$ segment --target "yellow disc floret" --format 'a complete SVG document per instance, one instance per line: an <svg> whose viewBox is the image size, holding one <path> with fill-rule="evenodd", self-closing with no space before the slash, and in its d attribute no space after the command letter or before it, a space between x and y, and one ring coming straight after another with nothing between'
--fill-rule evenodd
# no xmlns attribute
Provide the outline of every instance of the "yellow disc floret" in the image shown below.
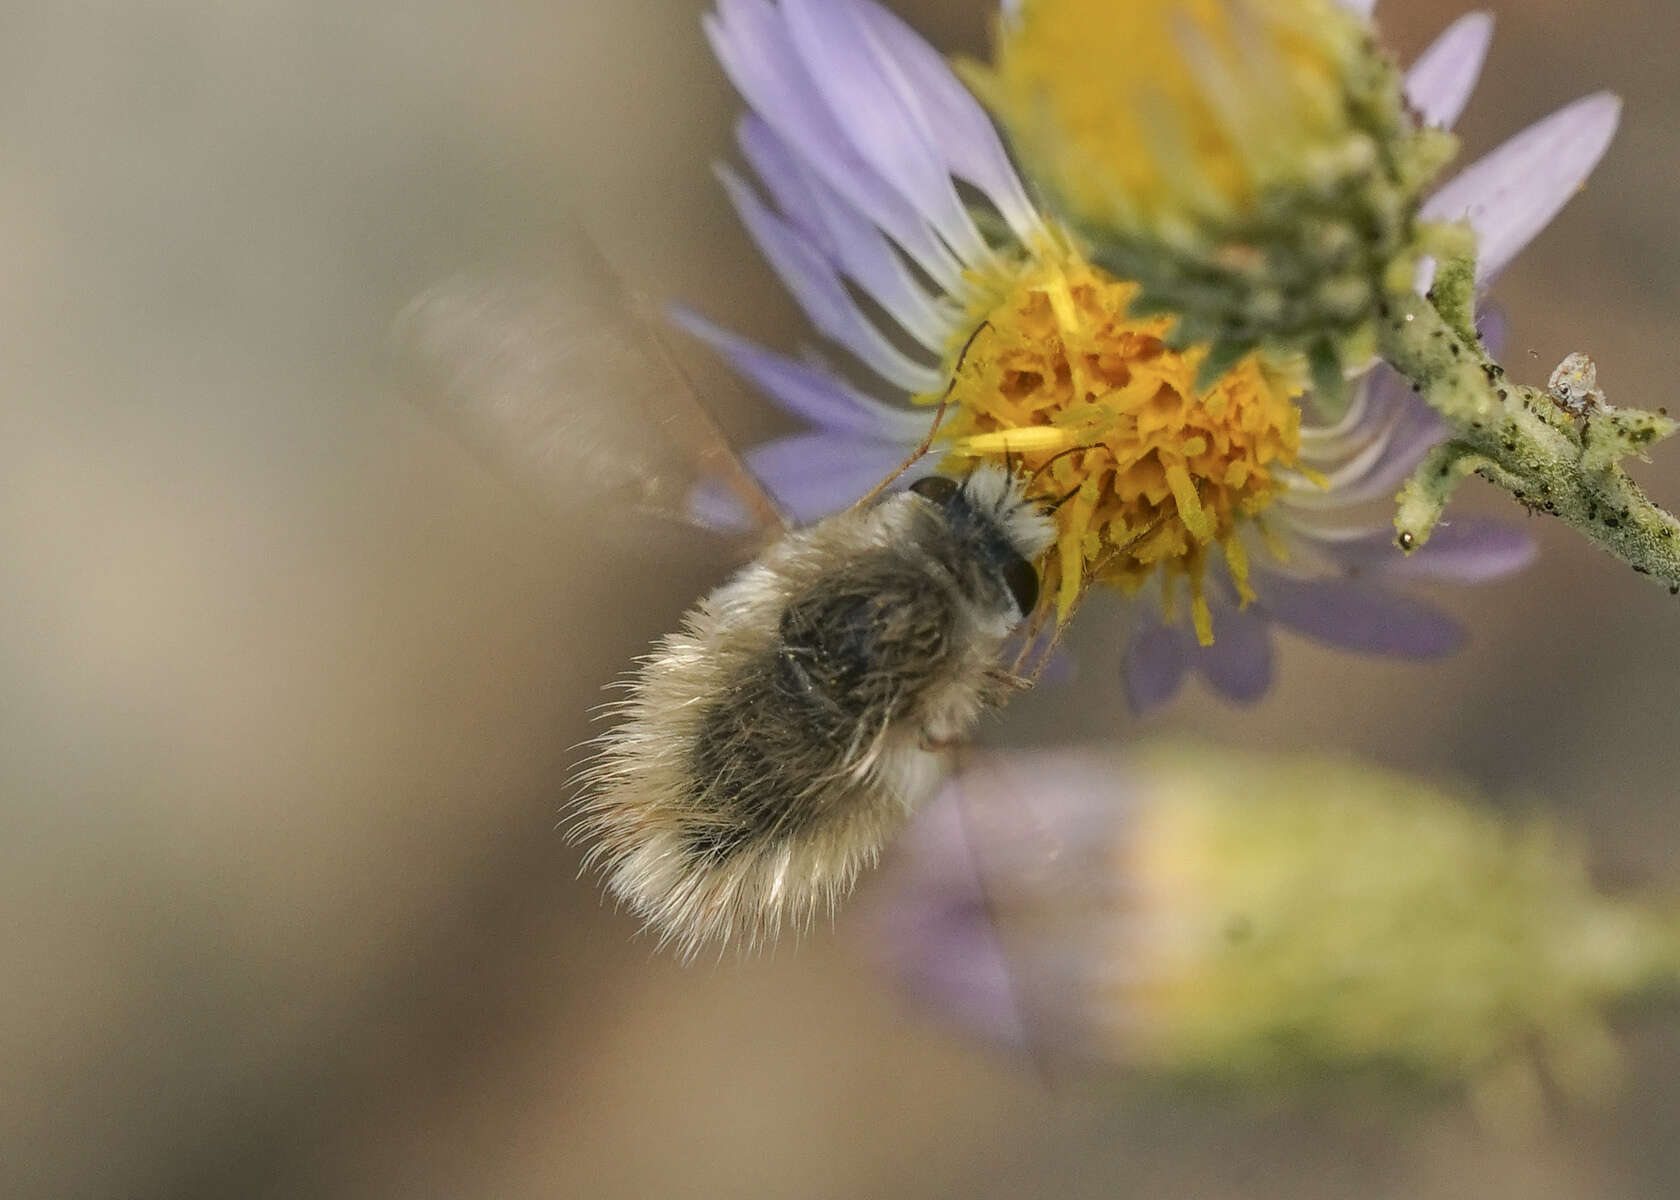
<svg viewBox="0 0 1680 1200"><path fill-rule="evenodd" d="M1349 124L1344 78L1369 27L1333 0L1135 0L1119 6L1108 0L1027 0L1018 18L1004 23L993 68L970 74L1024 152L1076 218L1105 222L1122 210L1145 222L1188 210L1205 215L1243 210L1269 185L1316 168L1315 156L1340 153L1348 144Z"/></svg>
<svg viewBox="0 0 1680 1200"><path fill-rule="evenodd" d="M1242 599L1249 599L1247 561L1238 525L1264 510L1281 488L1280 470L1294 466L1300 450L1298 388L1250 354L1205 389L1195 385L1206 349L1175 352L1165 342L1172 318L1128 314L1136 285L1114 279L1066 249L1022 261L1013 277L996 283L970 328L979 330L954 368L951 403L941 431L954 457L1005 459L1031 480L1030 495L1055 506L1059 537L1043 572L1064 620L1088 584L1102 581L1130 590L1159 569L1188 581L1196 630L1204 644L1213 637L1201 579L1210 552L1222 552Z"/></svg>
<svg viewBox="0 0 1680 1200"><path fill-rule="evenodd" d="M1221 359L1255 347L1303 356L1312 369L1316 397L1329 413L1348 400L1347 377L1370 359L1378 297L1393 278L1410 278L1416 269L1415 221L1424 190L1452 155L1456 142L1443 131L1421 127L1406 101L1401 73L1376 40L1369 20L1338 0L1026 0L1001 22L993 64L965 64L965 76L1006 131L1023 169L1048 208L1077 233L1094 263L1137 284L1152 310L1177 313L1176 340L1216 345Z"/></svg>

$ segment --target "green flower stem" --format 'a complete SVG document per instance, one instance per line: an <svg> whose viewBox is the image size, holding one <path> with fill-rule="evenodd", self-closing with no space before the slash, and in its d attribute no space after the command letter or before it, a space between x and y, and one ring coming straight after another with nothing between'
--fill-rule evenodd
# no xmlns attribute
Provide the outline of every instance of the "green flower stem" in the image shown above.
<svg viewBox="0 0 1680 1200"><path fill-rule="evenodd" d="M1398 495L1397 542L1408 554L1426 543L1457 484L1472 472L1511 492L1529 511L1550 513L1581 531L1594 543L1680 595L1680 521L1651 502L1618 463L1680 430L1666 415L1602 405L1577 424L1545 391L1509 382L1504 371L1466 331L1474 326L1468 280L1473 279L1473 261L1461 253L1442 257L1431 299L1401 288L1389 288L1379 311L1379 351L1453 427L1452 438L1428 455ZM1435 239L1429 250L1439 253L1447 248Z"/></svg>
<svg viewBox="0 0 1680 1200"><path fill-rule="evenodd" d="M1420 232L1422 240L1438 260L1429 296L1437 311L1462 338L1472 343L1478 340L1475 330L1475 259L1477 247L1474 231L1465 223L1437 223L1423 226Z"/></svg>

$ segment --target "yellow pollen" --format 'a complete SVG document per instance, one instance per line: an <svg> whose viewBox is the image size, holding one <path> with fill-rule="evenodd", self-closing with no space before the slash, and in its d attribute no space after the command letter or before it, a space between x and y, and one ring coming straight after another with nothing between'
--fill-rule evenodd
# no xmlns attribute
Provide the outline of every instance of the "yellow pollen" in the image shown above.
<svg viewBox="0 0 1680 1200"><path fill-rule="evenodd" d="M1100 581L1132 591L1157 570L1188 579L1193 623L1201 640L1211 640L1210 617L1201 582L1210 551L1222 553L1242 600L1251 598L1239 526L1265 509L1282 487L1279 470L1295 466L1300 450L1298 384L1266 369L1255 355L1244 359L1203 392L1194 387L1205 348L1176 353L1165 344L1171 317L1131 317L1127 309L1137 290L1064 250L1022 262L1013 278L991 280L993 301L976 311L971 329L987 323L953 369L954 382L941 436L958 462L981 458L1004 462L1030 481L1029 495L1054 506L1059 538L1042 567L1058 620L1065 620L1087 586Z"/></svg>
<svg viewBox="0 0 1680 1200"><path fill-rule="evenodd" d="M1134 0L1027 0L1018 18L1003 21L993 67L962 64L968 81L1008 127L1034 172L1051 183L1074 215L1088 219L1112 216L1117 206L1146 221L1189 206L1206 214L1246 208L1278 172L1289 173L1316 149L1339 144L1347 123L1344 77L1369 26L1334 0Z"/></svg>

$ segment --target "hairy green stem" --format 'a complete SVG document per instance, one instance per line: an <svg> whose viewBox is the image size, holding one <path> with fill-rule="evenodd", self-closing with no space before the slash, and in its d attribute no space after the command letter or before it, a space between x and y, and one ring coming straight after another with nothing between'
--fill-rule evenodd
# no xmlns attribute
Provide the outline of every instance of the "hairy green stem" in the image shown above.
<svg viewBox="0 0 1680 1200"><path fill-rule="evenodd" d="M1473 318L1465 281L1474 274L1464 255L1443 256L1433 301L1408 290L1390 289L1379 309L1379 351L1453 427L1452 437L1427 457L1400 493L1396 524L1398 545L1409 553L1426 543L1456 484L1472 472L1509 491L1532 512L1545 512L1575 527L1597 545L1680 595L1680 522L1650 501L1620 466L1619 459L1642 452L1680 427L1665 415L1602 405L1577 424L1545 391L1512 383L1475 338L1466 336Z"/></svg>

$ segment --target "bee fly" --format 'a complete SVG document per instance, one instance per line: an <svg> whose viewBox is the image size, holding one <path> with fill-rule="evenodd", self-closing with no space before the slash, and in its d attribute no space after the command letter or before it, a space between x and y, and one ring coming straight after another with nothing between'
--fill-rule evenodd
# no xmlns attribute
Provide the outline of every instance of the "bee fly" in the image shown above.
<svg viewBox="0 0 1680 1200"><path fill-rule="evenodd" d="M638 669L614 727L581 777L586 790L576 830L596 843L588 858L604 867L610 889L651 926L690 953L709 941L763 944L785 923L803 927L818 910L831 910L899 826L943 778L944 753L1017 685L998 660L1004 640L1038 603L1034 561L1051 543L1054 528L1001 468L979 468L960 481L938 476L788 534L697 605Z"/></svg>
<svg viewBox="0 0 1680 1200"><path fill-rule="evenodd" d="M1037 560L1053 541L1053 523L1008 471L988 465L957 479L935 475L885 495L886 482L858 504L801 529L789 530L672 364L597 261L590 271L562 273L566 293L445 284L411 305L399 328L440 386L422 389L419 400L526 490L568 515L613 496L670 513L708 463L775 535L768 548L696 605L625 681L626 698L610 707L617 720L578 773L571 834L592 843L585 865L601 869L610 891L686 958L708 944L758 947L834 908L896 830L943 778L949 748L1022 682L999 661L1005 640L1038 605Z"/></svg>

